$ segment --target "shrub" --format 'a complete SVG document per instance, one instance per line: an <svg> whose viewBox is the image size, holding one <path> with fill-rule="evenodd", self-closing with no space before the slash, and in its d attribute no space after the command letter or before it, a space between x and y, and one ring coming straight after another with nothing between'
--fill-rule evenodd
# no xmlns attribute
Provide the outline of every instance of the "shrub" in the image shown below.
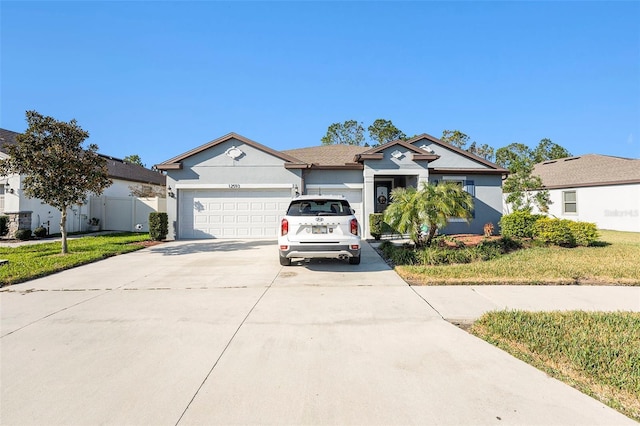
<svg viewBox="0 0 640 426"><path fill-rule="evenodd" d="M45 237L47 235L47 231L44 227L40 226L34 229L33 233L36 237L41 238Z"/></svg>
<svg viewBox="0 0 640 426"><path fill-rule="evenodd" d="M566 247L571 247L575 246L575 239L571 227L571 221L566 219L559 219L543 217L538 219L535 223L534 230L535 238L545 243Z"/></svg>
<svg viewBox="0 0 640 426"><path fill-rule="evenodd" d="M505 237L514 238L533 238L534 234L534 230L533 227L537 220L544 216L538 215L534 215L527 211L517 211L502 217L499 223L501 228L501 235Z"/></svg>
<svg viewBox="0 0 640 426"><path fill-rule="evenodd" d="M371 213L369 216L369 227L370 233L374 239L379 240L382 234L383 217L383 213Z"/></svg>
<svg viewBox="0 0 640 426"><path fill-rule="evenodd" d="M2 215L1 217L0 215L0 236L3 236L7 234L8 232L8 227L9 217L7 216Z"/></svg>
<svg viewBox="0 0 640 426"><path fill-rule="evenodd" d="M579 246L587 246L591 245L596 242L599 237L599 234L595 223L571 221L570 225L569 225L575 241L575 244Z"/></svg>
<svg viewBox="0 0 640 426"><path fill-rule="evenodd" d="M164 240L166 238L168 231L168 217L167 213L159 212L151 212L149 215L149 233L151 240L158 241Z"/></svg>
<svg viewBox="0 0 640 426"><path fill-rule="evenodd" d="M15 238L18 240L25 241L30 239L32 233L30 229L18 229L15 233Z"/></svg>

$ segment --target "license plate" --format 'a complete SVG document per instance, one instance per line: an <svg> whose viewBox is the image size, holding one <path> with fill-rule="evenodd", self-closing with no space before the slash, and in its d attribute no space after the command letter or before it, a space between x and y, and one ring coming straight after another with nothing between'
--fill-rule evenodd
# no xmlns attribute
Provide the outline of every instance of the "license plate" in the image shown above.
<svg viewBox="0 0 640 426"><path fill-rule="evenodd" d="M312 234L327 234L327 226L321 225L323 226L314 226L316 225L312 226Z"/></svg>

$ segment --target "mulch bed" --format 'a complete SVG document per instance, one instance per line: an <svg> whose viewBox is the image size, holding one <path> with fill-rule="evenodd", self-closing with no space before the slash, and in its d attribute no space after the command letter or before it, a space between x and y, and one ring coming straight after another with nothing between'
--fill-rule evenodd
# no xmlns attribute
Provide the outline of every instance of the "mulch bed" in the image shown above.
<svg viewBox="0 0 640 426"><path fill-rule="evenodd" d="M482 242L487 240L491 241L493 240L497 240L501 238L500 236L494 236L486 237L482 235L474 234L456 234L447 236L465 244L465 246L470 247L476 246ZM451 247L456 247L455 243L450 241L446 241L446 244Z"/></svg>

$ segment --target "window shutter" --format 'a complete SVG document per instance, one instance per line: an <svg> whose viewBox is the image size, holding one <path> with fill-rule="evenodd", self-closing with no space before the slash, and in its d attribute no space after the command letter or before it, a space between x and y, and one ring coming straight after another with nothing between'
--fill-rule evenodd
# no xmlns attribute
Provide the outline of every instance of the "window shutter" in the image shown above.
<svg viewBox="0 0 640 426"><path fill-rule="evenodd" d="M475 197L475 184L473 180L465 180L463 184L464 184L464 190L468 193L473 197Z"/></svg>

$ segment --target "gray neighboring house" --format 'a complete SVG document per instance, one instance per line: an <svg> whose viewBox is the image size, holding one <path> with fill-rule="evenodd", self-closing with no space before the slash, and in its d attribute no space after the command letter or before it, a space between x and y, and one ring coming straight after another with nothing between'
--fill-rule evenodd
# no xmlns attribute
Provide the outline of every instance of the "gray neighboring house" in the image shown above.
<svg viewBox="0 0 640 426"><path fill-rule="evenodd" d="M100 154L106 161L108 173L113 182L99 197L88 196L86 204L74 206L67 212L66 230L71 232L88 230L88 220L93 217L100 219L100 225L102 229L133 231L136 223L143 223L143 230L148 230L147 221L149 211L164 211L164 200L138 199L131 197L132 188L160 194L164 197L166 192L165 185L166 178L163 174L138 165L125 162L120 159ZM59 233L60 212L39 199L28 199L21 190L22 177L18 175L0 176L0 214L9 216L9 237L19 228L32 230L39 226L44 226L51 233ZM0 158L8 158L4 146L16 144L16 137L19 133L0 128Z"/></svg>
<svg viewBox="0 0 640 426"><path fill-rule="evenodd" d="M588 154L543 162L536 165L533 174L541 177L545 189L549 190L551 203L548 214L553 217L581 221L593 222L601 229L640 232L640 159L634 159L592 154Z"/></svg>
<svg viewBox="0 0 640 426"><path fill-rule="evenodd" d="M356 211L365 237L369 237L369 213L384 211L389 201L389 192L396 187L418 186L422 182L458 181L474 198L475 206L474 218L470 224L453 220L444 231L448 233L482 233L484 224L491 222L497 229L502 213L502 178L508 171L493 163L450 145L430 135L423 134L406 141L399 140L373 147L334 145L277 151L235 133L230 133L159 164L155 166L167 174L167 211L169 218L169 236L178 239L211 238L259 238L276 239L279 226L279 221L292 197L298 194L340 194L345 196Z"/></svg>

